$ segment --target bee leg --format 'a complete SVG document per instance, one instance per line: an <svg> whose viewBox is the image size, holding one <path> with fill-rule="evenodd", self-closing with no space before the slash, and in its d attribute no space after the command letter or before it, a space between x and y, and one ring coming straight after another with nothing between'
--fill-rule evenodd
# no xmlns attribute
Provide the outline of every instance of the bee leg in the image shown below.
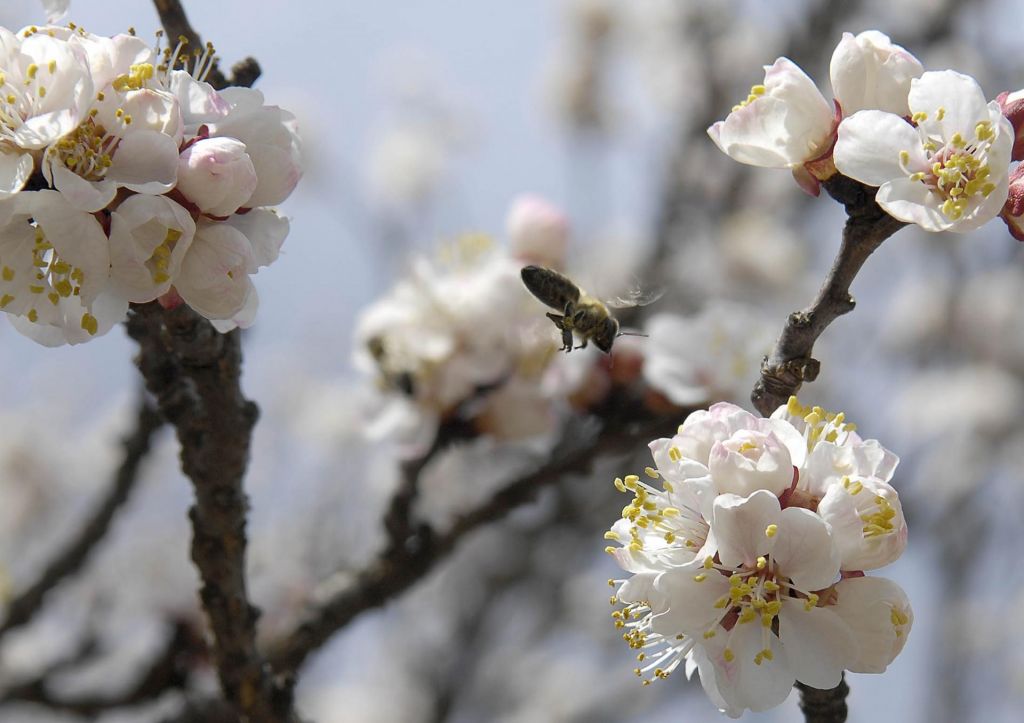
<svg viewBox="0 0 1024 723"><path fill-rule="evenodd" d="M585 336L583 339L583 343L575 348L578 349L582 349L587 347L588 343L588 340Z"/></svg>
<svg viewBox="0 0 1024 723"><path fill-rule="evenodd" d="M572 329L565 324L565 317L552 313L546 313L546 315L555 325L558 329L562 331L562 336L563 346L559 349L568 352L572 350Z"/></svg>

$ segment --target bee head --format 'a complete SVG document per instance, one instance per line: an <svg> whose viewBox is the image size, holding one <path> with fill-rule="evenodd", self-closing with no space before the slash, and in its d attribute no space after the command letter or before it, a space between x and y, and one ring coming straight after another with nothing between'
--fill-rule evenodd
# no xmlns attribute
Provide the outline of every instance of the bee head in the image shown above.
<svg viewBox="0 0 1024 723"><path fill-rule="evenodd" d="M610 353L614 340L618 334L619 328L619 324L617 320L609 316L605 320L600 326L597 331L591 338L594 343L603 353Z"/></svg>

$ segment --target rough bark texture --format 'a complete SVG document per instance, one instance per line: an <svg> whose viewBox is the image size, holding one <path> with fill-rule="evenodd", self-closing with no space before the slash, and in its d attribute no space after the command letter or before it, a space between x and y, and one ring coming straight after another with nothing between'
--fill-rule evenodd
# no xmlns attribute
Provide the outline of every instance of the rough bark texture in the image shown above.
<svg viewBox="0 0 1024 723"><path fill-rule="evenodd" d="M181 447L181 467L192 482L197 500L189 512L193 530L191 556L202 578L200 597L213 634L212 654L225 697L247 719L258 723L291 720L291 692L288 683L275 681L256 647L255 630L259 612L249 601L246 582L246 517L249 505L242 484L248 462L251 431L259 413L255 404L245 399L240 388L241 351L239 331L220 335L210 323L185 306L167 311L154 302L133 307L128 322L128 331L141 347L136 362L164 417L176 430Z"/></svg>

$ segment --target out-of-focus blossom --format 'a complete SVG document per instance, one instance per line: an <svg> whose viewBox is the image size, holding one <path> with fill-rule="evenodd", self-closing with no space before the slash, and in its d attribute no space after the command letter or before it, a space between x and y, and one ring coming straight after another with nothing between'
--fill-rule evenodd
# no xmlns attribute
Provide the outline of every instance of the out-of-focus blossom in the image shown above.
<svg viewBox="0 0 1024 723"><path fill-rule="evenodd" d="M855 36L845 32L830 61L830 73L833 92L844 116L849 116L861 110L873 109L905 116L910 116L907 99L912 79L920 76L925 71L919 60L901 46L893 44L888 36L875 30L868 30Z"/></svg>
<svg viewBox="0 0 1024 723"><path fill-rule="evenodd" d="M1002 209L1008 193L1008 169L1014 132L995 101L987 104L982 90L974 78L951 71L929 72L912 81L908 102L916 127L909 124L900 116L875 110L861 111L841 122L833 158L838 171L865 184L879 187L875 200L894 218L918 225L928 231L970 231L993 219Z"/></svg>
<svg viewBox="0 0 1024 723"><path fill-rule="evenodd" d="M70 4L70 0L42 0L42 4L47 16L47 22L54 23L61 19L68 11Z"/></svg>
<svg viewBox="0 0 1024 723"><path fill-rule="evenodd" d="M536 432L551 430L548 415L538 413L533 404L513 405L507 410L486 406L486 397L517 378L530 379L539 388L543 372L553 357L554 343L547 319L537 311L520 278L521 263L490 247L489 238L467 235L450 253L446 263L417 259L409 278L400 281L391 293L364 311L357 325L355 363L362 371L375 375L393 403L381 420L390 419L387 429L425 429L436 425L438 420L457 412L462 404L473 401L475 408L466 411L493 429L515 430L518 437L534 423L542 425ZM513 423L494 417L516 410L526 415Z"/></svg>
<svg viewBox="0 0 1024 723"><path fill-rule="evenodd" d="M699 313L691 318L662 312L650 318L644 328L650 337L646 346L644 376L648 383L676 404L688 406L719 400L740 401L747 399L762 358L770 351L776 331L774 325L759 317L750 309L737 304L722 302L711 302Z"/></svg>
<svg viewBox="0 0 1024 723"><path fill-rule="evenodd" d="M559 208L541 197L533 195L524 195L517 198L512 202L506 220L506 232L509 238L511 255L527 264L533 264L558 269L564 266L570 231L568 218Z"/></svg>

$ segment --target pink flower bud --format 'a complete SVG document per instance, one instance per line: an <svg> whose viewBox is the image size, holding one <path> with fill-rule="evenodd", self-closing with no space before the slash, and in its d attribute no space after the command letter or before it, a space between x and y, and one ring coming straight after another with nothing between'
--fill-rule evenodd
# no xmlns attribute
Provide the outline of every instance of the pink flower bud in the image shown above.
<svg viewBox="0 0 1024 723"><path fill-rule="evenodd" d="M247 153L245 144L233 138L216 137L200 140L186 148L179 157L177 189L203 212L213 216L226 217L233 213L252 196L257 184L257 178L252 161Z"/></svg>
<svg viewBox="0 0 1024 723"><path fill-rule="evenodd" d="M712 448L708 466L720 492L746 496L758 490L768 490L777 496L789 487L793 478L793 467L789 451L774 434L751 430L740 430L727 440L716 442Z"/></svg>
<svg viewBox="0 0 1024 723"><path fill-rule="evenodd" d="M506 220L506 228L510 243L511 254L522 261L558 268L563 267L569 238L569 222L564 213L557 207L539 196L523 195L513 201Z"/></svg>
<svg viewBox="0 0 1024 723"><path fill-rule="evenodd" d="M1009 176L1009 193L1000 215L1006 224L1012 236L1019 241L1024 241L1024 164L1020 164Z"/></svg>
<svg viewBox="0 0 1024 723"><path fill-rule="evenodd" d="M1017 161L1024 160L1024 89L1012 93L1003 91L996 99L1004 116L1010 121L1015 133L1015 137L1010 160Z"/></svg>

